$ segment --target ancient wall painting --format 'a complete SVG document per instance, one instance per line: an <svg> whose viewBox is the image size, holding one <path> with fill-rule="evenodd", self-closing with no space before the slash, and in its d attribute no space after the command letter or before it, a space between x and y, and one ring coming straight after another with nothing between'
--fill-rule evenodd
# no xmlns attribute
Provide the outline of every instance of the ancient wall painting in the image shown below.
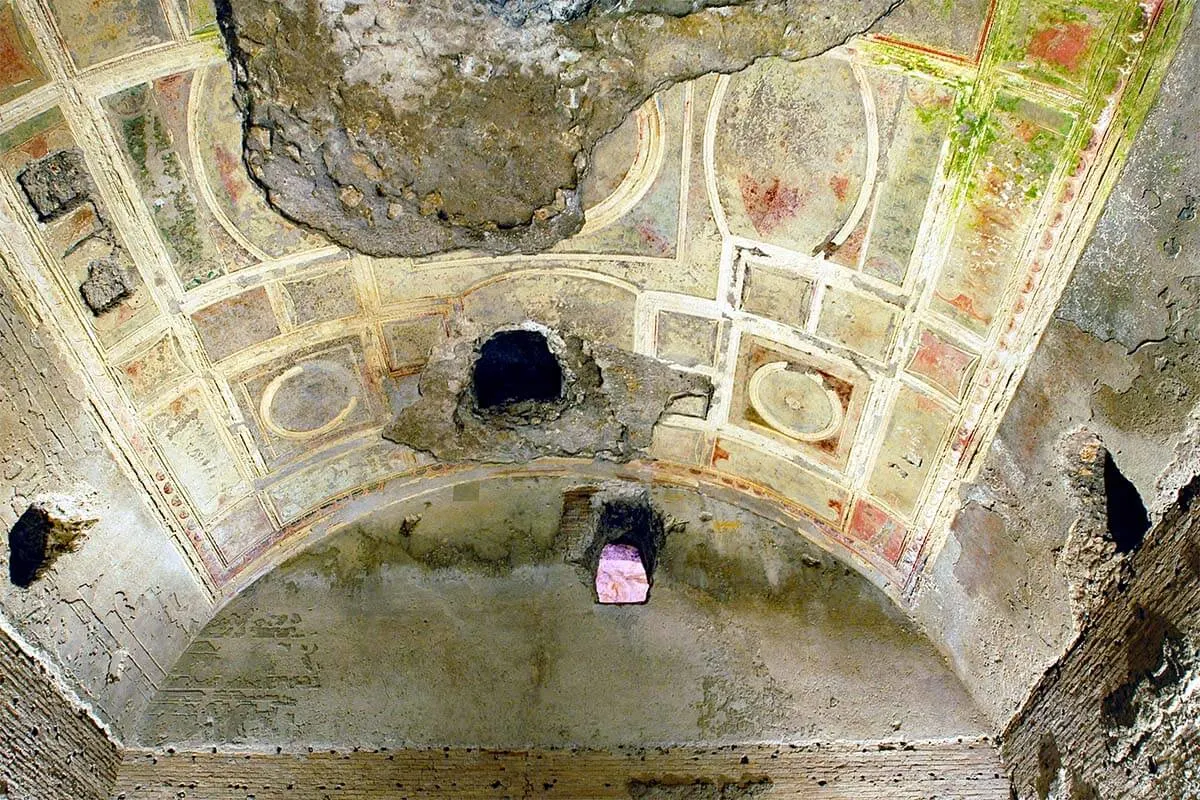
<svg viewBox="0 0 1200 800"><path fill-rule="evenodd" d="M361 340L356 337L345 337L293 351L283 358L267 362L232 379L244 417L252 422L256 441L269 468L311 454L323 444L369 427L378 427L384 423L383 403L365 362Z"/></svg>
<svg viewBox="0 0 1200 800"><path fill-rule="evenodd" d="M867 487L881 502L904 517L911 519L916 512L930 475L939 463L951 432L952 414L938 402L907 387L901 387L891 410L890 419L878 451Z"/></svg>
<svg viewBox="0 0 1200 800"><path fill-rule="evenodd" d="M428 314L408 319L385 322L382 327L389 367L393 373L412 373L418 371L427 361L431 351L447 339L446 318L440 314Z"/></svg>
<svg viewBox="0 0 1200 800"><path fill-rule="evenodd" d="M680 427L668 420L655 426L651 454L655 459L676 464L694 466L709 466L712 444L705 431L689 427Z"/></svg>
<svg viewBox="0 0 1200 800"><path fill-rule="evenodd" d="M234 506L218 520L214 521L209 528L209 537L225 565L235 565L249 554L258 546L269 540L275 531L275 525L258 497L252 495Z"/></svg>
<svg viewBox="0 0 1200 800"><path fill-rule="evenodd" d="M144 280L123 239L108 214L83 153L62 112L57 107L36 116L0 136L0 166L22 202L29 221L39 232L67 297L103 348L110 348L157 316L158 310L151 299ZM100 281L99 293L91 290Z"/></svg>
<svg viewBox="0 0 1200 800"><path fill-rule="evenodd" d="M840 528L848 502L848 492L837 485L821 478L790 461L763 451L734 439L722 437L717 440L713 451L712 466L723 473L739 476L753 485L764 487L789 503L799 504L809 514L819 520Z"/></svg>
<svg viewBox="0 0 1200 800"><path fill-rule="evenodd" d="M208 356L215 362L280 334L279 324L265 288L260 287L242 293L208 306L192 314L192 318Z"/></svg>
<svg viewBox="0 0 1200 800"><path fill-rule="evenodd" d="M915 50L929 52L945 58L966 62L976 62L982 53L987 34L997 5L996 0L907 0L886 17L880 27L879 34L882 38L911 45Z"/></svg>
<svg viewBox="0 0 1200 800"><path fill-rule="evenodd" d="M922 327L918 334L918 342L906 369L954 399L961 399L978 364L979 356L936 330Z"/></svg>
<svg viewBox="0 0 1200 800"><path fill-rule="evenodd" d="M189 33L195 35L215 32L217 27L217 17L215 5L213 0L177 0L183 17L186 21L186 26Z"/></svg>
<svg viewBox="0 0 1200 800"><path fill-rule="evenodd" d="M147 424L178 485L202 521L215 517L222 508L247 491L249 487L237 466L238 460L232 456L228 438L222 433L223 426L204 392L199 389L190 389L167 404L148 419ZM169 501L177 506L185 500L178 497Z"/></svg>
<svg viewBox="0 0 1200 800"><path fill-rule="evenodd" d="M54 21L74 65L82 69L158 44L169 42L172 36L164 11L158 0L90 0L86 3L75 0L47 0Z"/></svg>
<svg viewBox="0 0 1200 800"><path fill-rule="evenodd" d="M867 376L852 366L839 365L827 358L806 353L751 335L743 337L732 392L729 414L730 424L792 448L800 457L833 470L845 470L870 386Z"/></svg>
<svg viewBox="0 0 1200 800"><path fill-rule="evenodd" d="M1083 92L1103 73L1106 61L1110 56L1114 39L1134 31L1141 20L1141 4L1118 2L1114 0L1086 0L1079 2L1056 0L1042 0L1029 4L1024 13L1011 19L1010 48L1001 54L1003 67L1027 78L1077 92Z"/></svg>
<svg viewBox="0 0 1200 800"><path fill-rule="evenodd" d="M485 330L532 320L556 329L568 331L589 340L632 350L636 295L628 286L584 274L574 275L530 270L515 272L472 289L462 297L462 322Z"/></svg>
<svg viewBox="0 0 1200 800"><path fill-rule="evenodd" d="M886 360L898 327L901 310L872 296L831 287L825 292L816 328L816 334L835 344L877 361Z"/></svg>
<svg viewBox="0 0 1200 800"><path fill-rule="evenodd" d="M179 342L173 334L167 333L143 352L120 365L117 373L135 405L143 407L160 394L171 389L184 381L190 373L190 369L184 359Z"/></svg>
<svg viewBox="0 0 1200 800"><path fill-rule="evenodd" d="M680 191L682 177L687 87L677 86L650 100L598 144L592 160L593 167L579 187L587 219L579 233L557 246L554 250L569 252L598 252L674 259L679 239Z"/></svg>
<svg viewBox="0 0 1200 800"><path fill-rule="evenodd" d="M242 131L240 117L233 103L232 81L228 66L222 63L202 67L194 73L188 99L188 133L193 172L200 184L198 188L214 215L232 237L257 258L265 260L323 247L327 244L324 239L294 225L270 209L258 188L253 184L242 163Z"/></svg>
<svg viewBox="0 0 1200 800"><path fill-rule="evenodd" d="M348 266L343 265L328 271L282 282L282 297L288 322L294 328L356 316L362 310L353 276Z"/></svg>
<svg viewBox="0 0 1200 800"><path fill-rule="evenodd" d="M857 268L864 273L896 285L904 285L909 275L909 267L924 225L953 115L955 94L940 84L911 76L901 76L881 70L871 70L867 73L876 101L880 143L874 191L868 216L830 258L838 263Z"/></svg>
<svg viewBox="0 0 1200 800"><path fill-rule="evenodd" d="M590 219L582 232L546 253L487 258L465 251L418 259L373 259L346 253L273 213L246 172L229 68L212 49L214 11L209 0L171 0L170 5L100 2L91 9L57 0L34 32L57 27L65 46L37 51L16 7L0 2L0 202L37 247L3 257L45 274L30 283L50 307L70 310L48 326L71 347L95 347L89 363L102 363L119 430L161 509L186 532L203 580L218 592L263 570L282 549L325 530L342 515L460 469L379 440L381 426L418 395L417 373L449 335L474 335L533 319L582 337L661 359L716 383L715 402L670 407L653 431L652 463L625 466L640 479L722 488L783 510L797 528L902 595L937 539L938 512L1000 420L1026 348L1032 345L1069 272L1070 241L1104 200L1105 170L1117 169L1142 100L1129 91L1162 58L1163 22L1179 15L1177 4L993 0L906 0L879 29L809 63L765 60L737 76L706 75L655 95L599 146L583 188ZM18 175L36 161L69 151L84 177L79 186L30 197ZM97 263L114 258L130 285L97 314L81 294ZM88 100L58 108L51 73Z"/></svg>
<svg viewBox="0 0 1200 800"><path fill-rule="evenodd" d="M44 65L23 19L11 0L0 3L0 105L10 102L45 84L47 79Z"/></svg>
<svg viewBox="0 0 1200 800"><path fill-rule="evenodd" d="M865 500L860 500L856 503L847 528L848 537L866 550L869 554L880 558L893 567L898 566L908 540L908 531L903 523L879 507Z"/></svg>
<svg viewBox="0 0 1200 800"><path fill-rule="evenodd" d="M655 328L656 352L659 358L687 367L715 367L721 333L721 321L712 318L664 310L658 313Z"/></svg>
<svg viewBox="0 0 1200 800"><path fill-rule="evenodd" d="M728 79L724 93L714 101L710 126L715 129L715 179L718 198L731 234L809 254L818 253L858 222L851 212L861 213L859 197L871 181L867 126L869 110L863 100L871 96L857 69L843 59L825 56L797 63L767 59Z"/></svg>
<svg viewBox="0 0 1200 800"><path fill-rule="evenodd" d="M201 197L193 171L193 161L189 146L187 107L192 81L191 73L181 73L137 85L104 99L104 103L129 168L156 226L183 289L187 290L255 262L254 257L229 235Z"/></svg>
<svg viewBox="0 0 1200 800"><path fill-rule="evenodd" d="M976 335L986 337L998 314L1027 238L1045 199L1045 191L1053 171L1059 166L1065 135L1071 130L1072 117L1018 98L999 96L993 109L979 119L980 135L989 145L982 151L967 181L966 197L945 262L937 282L932 307Z"/></svg>
<svg viewBox="0 0 1200 800"><path fill-rule="evenodd" d="M315 466L287 473L268 486L266 494L283 523L289 524L331 499L361 487L375 485L389 478L407 473L430 462L428 457L391 444L374 441L348 452L333 454Z"/></svg>
<svg viewBox="0 0 1200 800"><path fill-rule="evenodd" d="M739 308L751 314L777 321L798 329L804 328L808 320L813 289L813 281L809 278L785 268L773 267L748 257L744 261L744 268Z"/></svg>

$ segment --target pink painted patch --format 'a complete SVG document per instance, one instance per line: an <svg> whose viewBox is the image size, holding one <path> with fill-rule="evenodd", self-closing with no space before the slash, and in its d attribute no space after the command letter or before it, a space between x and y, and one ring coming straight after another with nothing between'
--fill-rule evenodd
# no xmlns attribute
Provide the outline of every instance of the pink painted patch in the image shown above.
<svg viewBox="0 0 1200 800"><path fill-rule="evenodd" d="M608 544L602 549L595 581L595 586L599 602L603 604L635 604L647 602L649 588L649 580L638 550L635 546L620 544Z"/></svg>
<svg viewBox="0 0 1200 800"><path fill-rule="evenodd" d="M739 179L739 185L745 210L756 230L764 234L769 233L785 220L795 216L802 204L800 194L797 189L781 185L780 179L776 178L769 184L759 182L748 175L742 175Z"/></svg>
<svg viewBox="0 0 1200 800"><path fill-rule="evenodd" d="M971 318L987 324L991 323L991 315L982 313L976 309L975 300L961 292L952 299L937 291L937 296L963 314Z"/></svg>
<svg viewBox="0 0 1200 800"><path fill-rule="evenodd" d="M920 334L919 345L908 367L909 371L924 377L952 396L959 397L974 367L976 359L975 355L954 345L931 331L922 330Z"/></svg>
<svg viewBox="0 0 1200 800"><path fill-rule="evenodd" d="M897 563L902 553L906 530L902 524L880 508L864 500L857 504L850 526L849 533L852 538L868 545L891 563Z"/></svg>
<svg viewBox="0 0 1200 800"><path fill-rule="evenodd" d="M850 180L848 176L842 175L832 175L829 179L829 184L831 189L839 201L845 201L848 195Z"/></svg>
<svg viewBox="0 0 1200 800"><path fill-rule="evenodd" d="M1093 32L1092 26L1084 22L1059 23L1033 33L1029 48L1030 54L1043 61L1059 65L1071 73L1076 71L1091 39Z"/></svg>

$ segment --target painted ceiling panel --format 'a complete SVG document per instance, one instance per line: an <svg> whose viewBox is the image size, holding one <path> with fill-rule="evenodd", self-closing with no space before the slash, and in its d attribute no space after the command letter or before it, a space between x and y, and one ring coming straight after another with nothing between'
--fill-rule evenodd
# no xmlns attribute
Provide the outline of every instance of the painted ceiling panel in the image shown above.
<svg viewBox="0 0 1200 800"><path fill-rule="evenodd" d="M654 465L630 468L653 481L722 486L781 510L801 534L836 552L898 597L911 586L991 438L1144 111L1164 62L1176 2L909 2L880 30L806 62L765 61L732 76L706 76L659 93L602 142L582 191L589 221L580 233L544 254L496 257L461 252L420 259L372 259L334 246L274 214L246 174L229 72L206 3L100 5L87 25L67 0L47 10L24 0L0 6L0 247L17 278L62 312L51 328L69 347L89 352L96 401L124 409L110 435L126 451L209 588L230 594L378 494L394 498L417 495L428 480L461 469L380 439L381 428L416 395L415 375L435 348L460 329L535 321L663 360L712 379L717 391L708 410L664 416L655 432ZM96 277L97 264L111 265L116 308L96 314L79 289ZM57 190L41 172L68 161L74 172Z"/></svg>

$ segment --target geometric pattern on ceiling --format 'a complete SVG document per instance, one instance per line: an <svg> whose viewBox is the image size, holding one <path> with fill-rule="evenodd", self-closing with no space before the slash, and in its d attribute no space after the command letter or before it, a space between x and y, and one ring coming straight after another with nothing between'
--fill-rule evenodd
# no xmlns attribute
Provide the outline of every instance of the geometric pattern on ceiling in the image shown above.
<svg viewBox="0 0 1200 800"><path fill-rule="evenodd" d="M541 256L475 257L463 253L418 260L373 260L330 245L271 213L245 175L229 74L208 2L3 0L0 17L0 246L10 269L35 298L50 334L63 337L91 386L94 411L214 595L227 594L336 521L350 502L369 510L371 494L392 500L454 470L380 439L380 430L415 393L415 374L458 319L498 324L532 318L711 377L718 389L710 407L660 421L645 476L657 481L721 486L774 505L806 535L836 552L899 598L912 585L995 430L1152 96L1182 26L1183 4L1056 0L938 3L941 25L904 23L800 64L767 59L734 76L709 76L663 91L600 144L582 192L590 207L584 231ZM56 208L35 208L20 176L63 150L82 152L85 187ZM126 281L115 309L96 316L79 293L97 261L119 263Z"/></svg>

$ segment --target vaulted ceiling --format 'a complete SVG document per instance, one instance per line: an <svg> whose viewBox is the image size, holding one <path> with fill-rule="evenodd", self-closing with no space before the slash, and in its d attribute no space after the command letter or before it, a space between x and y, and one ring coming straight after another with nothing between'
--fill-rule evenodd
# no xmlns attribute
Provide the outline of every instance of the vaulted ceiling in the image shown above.
<svg viewBox="0 0 1200 800"><path fill-rule="evenodd" d="M748 513L761 527L802 536L808 557L839 559L903 609L941 550L964 483L975 479L1150 102L1178 27L1176 2L908 0L871 31L808 61L765 59L731 75L708 75L664 88L600 142L580 189L587 220L579 233L538 254L494 256L465 251L413 259L365 257L290 222L268 204L242 161L242 126L214 9L206 0L3 0L0 11L0 245L8 276L76 379L102 441L150 505L196 585L189 633L258 579L306 549L408 507L434 520L441 509L469 527L482 488L490 514L546 503L576 483L624 480L724 504L717 522ZM398 411L414 403L427 360L463 338L531 321L599 345L652 357L713 384L710 401L672 406L658 419L647 454L628 463L554 456L523 464L449 463L381 436ZM164 684L179 642L161 660L143 695ZM148 706L144 696L113 701L113 717ZM284 614L287 603L266 589L267 607ZM161 725L149 738L192 737Z"/></svg>

